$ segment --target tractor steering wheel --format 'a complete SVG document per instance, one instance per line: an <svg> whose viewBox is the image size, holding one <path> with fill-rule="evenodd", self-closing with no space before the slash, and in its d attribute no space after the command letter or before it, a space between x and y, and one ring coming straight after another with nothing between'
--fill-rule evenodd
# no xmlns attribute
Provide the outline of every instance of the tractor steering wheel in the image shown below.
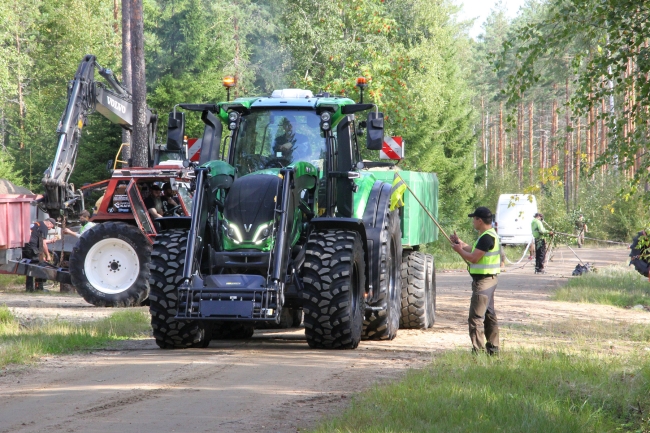
<svg viewBox="0 0 650 433"><path fill-rule="evenodd" d="M163 216L170 216L175 215L175 212L182 207L180 206L182 205L177 205L169 209L163 213Z"/></svg>

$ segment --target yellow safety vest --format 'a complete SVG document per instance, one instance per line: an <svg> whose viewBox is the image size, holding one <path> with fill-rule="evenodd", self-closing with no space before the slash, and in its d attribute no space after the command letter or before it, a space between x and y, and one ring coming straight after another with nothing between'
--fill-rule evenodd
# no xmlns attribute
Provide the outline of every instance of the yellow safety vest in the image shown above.
<svg viewBox="0 0 650 433"><path fill-rule="evenodd" d="M500 245L499 238L495 230L492 228L487 230L477 239L472 248L473 253L480 238L486 234L492 236L495 240L493 248L484 254L482 258L475 264L470 263L469 268L470 274L479 275L495 275L500 273Z"/></svg>
<svg viewBox="0 0 650 433"><path fill-rule="evenodd" d="M400 207L404 207L404 200L403 196L407 188L405 182L399 177L395 176L392 185L389 206L389 210L392 211Z"/></svg>

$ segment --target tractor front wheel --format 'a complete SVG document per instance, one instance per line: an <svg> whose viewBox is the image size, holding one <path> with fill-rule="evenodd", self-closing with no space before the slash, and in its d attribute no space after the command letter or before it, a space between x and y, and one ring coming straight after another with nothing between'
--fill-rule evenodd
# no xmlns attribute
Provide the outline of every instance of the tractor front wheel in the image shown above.
<svg viewBox="0 0 650 433"><path fill-rule="evenodd" d="M177 287L182 279L183 269L183 262L187 245L187 231L180 229L163 231L156 238L151 256L151 274L150 283L151 289L149 297L150 305L151 323L156 344L163 349L185 348L192 347L207 347L211 336L209 331L204 328L203 324L197 321L179 321L175 319L178 305L178 292Z"/></svg>
<svg viewBox="0 0 650 433"><path fill-rule="evenodd" d="M313 348L336 349L353 349L357 347L361 338L365 305L364 299L365 289L365 266L364 253L360 236L357 232L348 230L315 230L310 236L306 246L306 254L302 274L304 288L303 301L305 332L308 344Z"/></svg>
<svg viewBox="0 0 650 433"><path fill-rule="evenodd" d="M149 296L149 269L151 245L147 238L137 227L117 222L105 222L94 226L83 234L74 248L70 258L70 275L72 284L87 302L100 307L124 307L139 306Z"/></svg>

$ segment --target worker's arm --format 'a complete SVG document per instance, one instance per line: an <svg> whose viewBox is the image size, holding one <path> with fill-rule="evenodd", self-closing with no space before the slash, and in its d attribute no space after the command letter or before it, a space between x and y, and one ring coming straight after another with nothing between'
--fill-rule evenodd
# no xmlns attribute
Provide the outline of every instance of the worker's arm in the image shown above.
<svg viewBox="0 0 650 433"><path fill-rule="evenodd" d="M64 234L67 234L72 235L78 238L82 235L81 234L74 231L66 227L63 231Z"/></svg>
<svg viewBox="0 0 650 433"><path fill-rule="evenodd" d="M453 244L452 247L462 258L471 263L475 264L484 256L486 252L479 249L476 249L472 252L470 247L466 244L462 244L458 243L459 244ZM468 246L469 250L466 249Z"/></svg>
<svg viewBox="0 0 650 433"><path fill-rule="evenodd" d="M155 207L153 207L148 209L149 212L153 219L163 217L157 211Z"/></svg>
<svg viewBox="0 0 650 433"><path fill-rule="evenodd" d="M45 257L46 261L48 261L48 263L51 259L50 253L47 244L49 243L47 239L43 239L42 245L43 253Z"/></svg>

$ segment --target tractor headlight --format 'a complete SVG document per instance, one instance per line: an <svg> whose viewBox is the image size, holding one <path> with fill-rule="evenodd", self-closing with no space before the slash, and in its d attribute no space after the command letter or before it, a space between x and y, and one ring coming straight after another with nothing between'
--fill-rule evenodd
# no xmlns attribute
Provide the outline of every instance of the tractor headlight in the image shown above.
<svg viewBox="0 0 650 433"><path fill-rule="evenodd" d="M235 130L237 128L237 124L236 122L232 122L230 123L229 124L229 130Z"/></svg>
<svg viewBox="0 0 650 433"><path fill-rule="evenodd" d="M238 120L239 116L238 112L234 111L230 111L228 115L228 118L230 122L235 122Z"/></svg>
<svg viewBox="0 0 650 433"><path fill-rule="evenodd" d="M331 114L326 111L320 114L322 115L320 116L321 120L320 126L323 131L327 131L331 129Z"/></svg>
<svg viewBox="0 0 650 433"><path fill-rule="evenodd" d="M239 243L243 241L240 230L238 229L236 225L228 222L224 221L223 225L223 229L224 231L226 236L234 242Z"/></svg>
<svg viewBox="0 0 650 433"><path fill-rule="evenodd" d="M269 223L263 224L258 227L255 232L252 241L256 244L260 244L267 238L268 238L271 232L272 227L270 221Z"/></svg>

